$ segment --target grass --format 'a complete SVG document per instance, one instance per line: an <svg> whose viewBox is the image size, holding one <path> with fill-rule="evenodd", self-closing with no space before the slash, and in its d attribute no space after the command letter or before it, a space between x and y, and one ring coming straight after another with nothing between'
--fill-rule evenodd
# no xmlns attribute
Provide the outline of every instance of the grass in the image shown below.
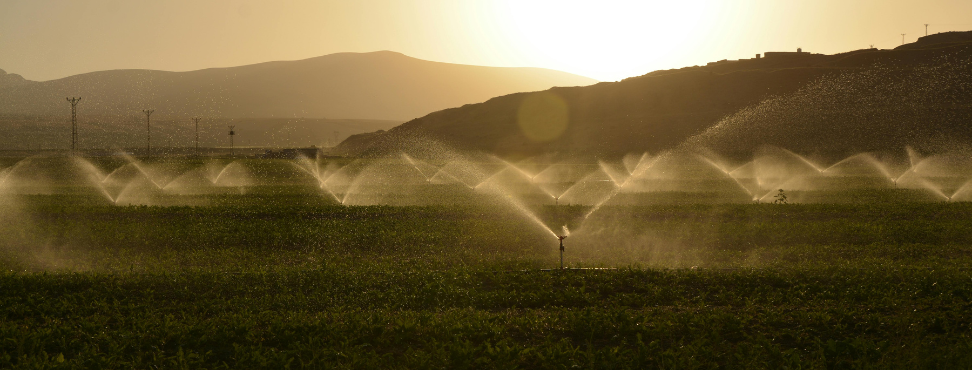
<svg viewBox="0 0 972 370"><path fill-rule="evenodd" d="M580 223L584 206L540 207L538 215L551 224L570 223L566 262L573 266L619 267L615 270L540 271L557 264L557 240L503 207L463 206L393 207L344 207L322 204L295 204L268 193L265 198L245 201L229 196L213 207L118 207L66 196L27 196L5 204L0 222L0 368L618 368L969 368L972 360L972 204L887 202L835 204L663 204L639 207L607 207Z"/></svg>

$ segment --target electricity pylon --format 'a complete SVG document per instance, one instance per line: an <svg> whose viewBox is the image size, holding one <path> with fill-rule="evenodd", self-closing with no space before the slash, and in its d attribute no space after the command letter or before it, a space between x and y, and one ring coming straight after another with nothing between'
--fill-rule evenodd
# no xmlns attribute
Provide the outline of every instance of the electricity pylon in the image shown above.
<svg viewBox="0 0 972 370"><path fill-rule="evenodd" d="M72 125L72 131L71 154L76 155L78 136L77 124L76 111L77 104L81 101L81 97L73 98L66 98L71 105L72 111L71 117Z"/></svg>

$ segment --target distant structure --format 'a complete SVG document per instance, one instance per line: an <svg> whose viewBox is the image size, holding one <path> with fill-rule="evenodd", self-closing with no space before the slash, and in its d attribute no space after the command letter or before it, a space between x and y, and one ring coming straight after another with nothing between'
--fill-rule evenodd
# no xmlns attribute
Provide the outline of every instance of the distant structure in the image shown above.
<svg viewBox="0 0 972 370"><path fill-rule="evenodd" d="M803 49L798 47L796 52L766 52L763 54L766 59L775 58L785 57L804 56L811 55L811 53L801 51Z"/></svg>
<svg viewBox="0 0 972 370"><path fill-rule="evenodd" d="M797 52L766 52L762 54L755 54L755 58L749 59L731 60L725 59L714 62L707 63L706 66L722 65L736 63L748 60L764 60L768 59L777 60L785 58L819 56L823 54L815 54L807 52L803 52L802 48L797 48Z"/></svg>
<svg viewBox="0 0 972 370"><path fill-rule="evenodd" d="M76 111L77 104L81 101L81 97L76 98L72 97L70 98L66 98L71 105L72 136L71 149L71 155L76 155L78 136L77 122Z"/></svg>
<svg viewBox="0 0 972 370"><path fill-rule="evenodd" d="M199 122L201 119L201 117L193 117L192 120L194 121L195 125L195 157L199 157L200 153L199 152Z"/></svg>
<svg viewBox="0 0 972 370"><path fill-rule="evenodd" d="M154 114L154 109L150 109L141 111L146 115L147 133L147 149L146 156L151 158L151 134L150 117L153 112Z"/></svg>
<svg viewBox="0 0 972 370"><path fill-rule="evenodd" d="M929 35L928 34L928 28L929 24L924 24L925 28L925 36Z"/></svg>
<svg viewBox="0 0 972 370"><path fill-rule="evenodd" d="M906 44L905 43L905 35L907 35L903 33L902 35L901 33L902 39L902 45Z"/></svg>
<svg viewBox="0 0 972 370"><path fill-rule="evenodd" d="M229 129L229 134L231 145L231 156L235 156L234 135L235 137L235 126L230 124Z"/></svg>
<svg viewBox="0 0 972 370"><path fill-rule="evenodd" d="M716 65L728 63L734 63L739 61L737 60L732 60L725 59L714 62L710 62L705 65L707 66Z"/></svg>

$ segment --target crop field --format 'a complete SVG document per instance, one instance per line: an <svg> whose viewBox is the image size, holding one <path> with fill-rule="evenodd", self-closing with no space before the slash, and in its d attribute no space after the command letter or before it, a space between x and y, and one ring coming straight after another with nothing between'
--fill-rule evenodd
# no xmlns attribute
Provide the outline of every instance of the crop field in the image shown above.
<svg viewBox="0 0 972 370"><path fill-rule="evenodd" d="M98 185L55 177L10 160L5 175L12 175L0 201L0 368L827 368L967 368L972 366L972 203L935 198L934 190L961 197L967 186L959 179L936 180L931 175L917 179L940 187L855 186L838 192L807 186L789 195L816 194L815 202L755 203L741 189L762 180L723 178L712 191L693 190L683 178L644 177L632 182L645 187L682 181L681 186L655 193L614 191L612 199L592 197L596 202L543 200L546 193L597 192L611 170L591 177L592 166L530 190L522 181L503 194L464 192L460 170L435 188L420 185L440 172L415 170L430 177L416 180L399 176L398 192L379 192L381 184L334 180L339 169L316 166L299 176L302 167L261 164L278 170L239 172L222 162L223 177L205 184L206 163L189 163L167 173L161 164L138 166L115 159L91 162ZM389 168L357 170L377 179L397 173ZM557 235L567 234L562 270ZM735 190L742 200L726 200ZM196 180L183 174L200 171Z"/></svg>

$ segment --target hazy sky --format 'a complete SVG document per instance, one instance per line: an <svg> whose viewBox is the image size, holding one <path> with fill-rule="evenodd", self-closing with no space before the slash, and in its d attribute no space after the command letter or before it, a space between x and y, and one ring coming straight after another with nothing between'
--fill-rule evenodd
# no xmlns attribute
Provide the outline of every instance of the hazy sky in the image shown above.
<svg viewBox="0 0 972 370"><path fill-rule="evenodd" d="M493 66L533 66L562 70L602 80L616 80L660 69L675 68L723 59L748 58L759 52L793 50L801 46L805 51L833 53L869 47L890 48L900 45L902 32L909 43L924 34L924 24L929 22L929 33L956 30L972 30L972 0L671 0L667 1L639 0L341 0L0 0L0 68L33 80L48 80L96 70L138 68L181 71L213 67L225 67L274 60L293 60L333 53L391 50L426 60Z"/></svg>

